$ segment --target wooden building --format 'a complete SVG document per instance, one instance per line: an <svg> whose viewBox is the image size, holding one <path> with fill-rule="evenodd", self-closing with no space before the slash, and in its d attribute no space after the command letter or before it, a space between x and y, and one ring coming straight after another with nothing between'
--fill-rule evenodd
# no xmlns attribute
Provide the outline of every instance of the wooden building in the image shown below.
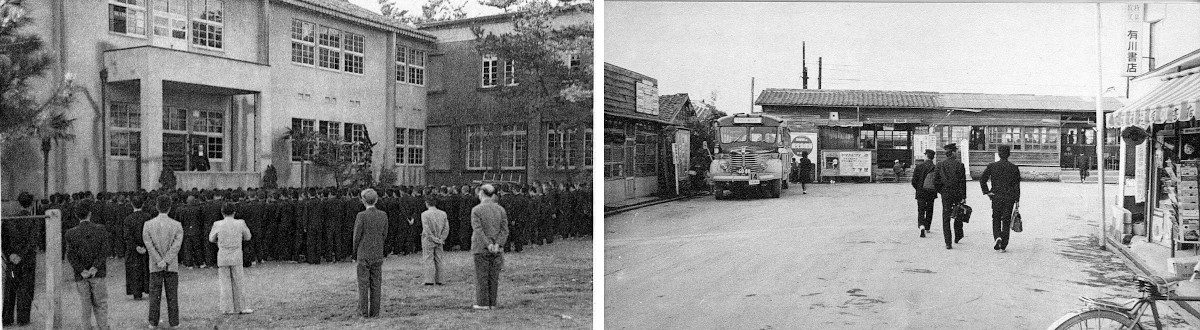
<svg viewBox="0 0 1200 330"><path fill-rule="evenodd" d="M966 154L973 178L979 175L987 164L996 159L995 152L999 145L1010 145L1014 149L1010 160L1021 167L1024 178L1034 180L1059 180L1065 169L1074 168L1080 153L1091 158L1092 168L1096 168L1095 149L1095 98L1017 94L992 94L862 90L765 89L756 100L765 113L779 116L789 120L793 133L817 133L817 155L838 151L853 152L871 151L872 177L891 172L894 162L898 160L908 167L921 158L925 149L934 149L942 157L941 146L956 142ZM1118 149L1116 129L1106 134L1106 155L1114 155ZM819 158L816 162L823 180L836 177L830 170L839 164L823 164ZM1105 112L1115 111L1123 105L1116 98L1106 98L1103 103ZM1118 158L1114 156L1104 159L1105 168L1116 169Z"/></svg>
<svg viewBox="0 0 1200 330"><path fill-rule="evenodd" d="M658 95L657 79L605 62L604 75L604 155L605 203L613 203L630 199L655 195L674 187L673 181L677 174L673 169L671 143L681 139L677 133L684 122L694 114L687 94Z"/></svg>

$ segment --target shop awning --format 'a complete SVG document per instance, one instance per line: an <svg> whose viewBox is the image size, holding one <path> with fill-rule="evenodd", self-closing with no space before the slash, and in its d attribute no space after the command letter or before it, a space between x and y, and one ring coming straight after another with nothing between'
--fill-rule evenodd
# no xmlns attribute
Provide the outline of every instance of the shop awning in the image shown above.
<svg viewBox="0 0 1200 330"><path fill-rule="evenodd" d="M1143 97L1115 112L1106 115L1106 126L1110 128L1122 128L1132 126L1147 127L1153 124L1159 124L1190 120L1194 118L1200 118L1200 73L1200 67L1164 77L1165 82Z"/></svg>

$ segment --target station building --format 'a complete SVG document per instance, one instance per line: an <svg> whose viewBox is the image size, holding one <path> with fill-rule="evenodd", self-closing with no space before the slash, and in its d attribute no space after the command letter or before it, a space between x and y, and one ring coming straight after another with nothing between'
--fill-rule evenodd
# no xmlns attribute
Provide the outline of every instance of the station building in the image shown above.
<svg viewBox="0 0 1200 330"><path fill-rule="evenodd" d="M1096 139L1095 99L1087 97L1009 94L947 93L917 91L800 89L767 88L758 95L755 104L762 106L762 112L788 120L794 139L815 139L816 150L810 156L822 180L872 180L891 173L896 160L908 167L922 159L925 148L937 151L939 160L943 157L942 146L957 142L973 177L980 175L987 164L996 160L995 152L999 145L1012 145L1011 161L1021 167L1022 175L1027 180L1059 180L1074 173L1078 157L1089 157L1094 170L1099 163L1109 170L1118 169L1117 130L1110 130L1103 142ZM862 164L845 164L834 161L842 152L864 155ZM1115 111L1123 105L1117 98L1104 98L1103 105L1105 113ZM842 178L850 165L871 169L850 171L854 173L869 173L870 177ZM1105 144L1106 156L1102 163L1095 157L1096 142Z"/></svg>

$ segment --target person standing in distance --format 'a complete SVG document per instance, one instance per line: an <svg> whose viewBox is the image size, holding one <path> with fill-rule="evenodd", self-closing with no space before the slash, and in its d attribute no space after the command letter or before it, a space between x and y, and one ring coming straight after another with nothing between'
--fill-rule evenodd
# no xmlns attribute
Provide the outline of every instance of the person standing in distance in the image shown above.
<svg viewBox="0 0 1200 330"><path fill-rule="evenodd" d="M920 237L925 237L931 227L934 201L937 197L937 192L932 190L925 189L924 184L926 177L934 171L934 160L936 153L932 150L926 149L924 153L926 158L925 161L917 165L913 172L911 183L915 191L915 197L918 205L918 225L920 233Z"/></svg>
<svg viewBox="0 0 1200 330"><path fill-rule="evenodd" d="M386 255L385 246L388 228L388 217L386 213L376 208L375 205L379 197L374 189L365 189L360 194L360 198L366 209L356 214L352 240L353 247L356 252L357 262L357 275L359 302L359 314L364 317L376 317L380 314L381 300L381 266Z"/></svg>
<svg viewBox="0 0 1200 330"><path fill-rule="evenodd" d="M252 240L252 234L244 220L234 218L235 212L233 203L225 203L221 210L224 219L215 222L207 239L218 246L217 262L219 282L219 301L221 312L225 314L248 314L254 311L250 309L243 309L244 293L244 259L242 251L242 242Z"/></svg>
<svg viewBox="0 0 1200 330"><path fill-rule="evenodd" d="M943 162L936 164L934 168L936 173L935 187L942 197L942 203L943 235L947 249L952 249L951 237L953 233L953 243L958 243L963 237L963 224L960 219L953 219L953 232L951 230L951 218L957 205L966 201L966 175L963 163L958 160L959 155L957 146L954 142L944 146L946 158Z"/></svg>
<svg viewBox="0 0 1200 330"><path fill-rule="evenodd" d="M486 310L495 309L497 302L499 273L503 265L502 249L509 235L508 222L506 210L497 203L497 189L488 183L478 189L476 194L481 202L471 209L471 225L472 229L471 246L471 251L473 255L476 275L476 303L473 308L479 310Z"/></svg>
<svg viewBox="0 0 1200 330"><path fill-rule="evenodd" d="M994 250L1005 252L1009 242L1012 211L1015 203L1020 200L1020 172L1017 166L1008 161L1011 151L1010 146L1001 145L998 149L1000 160L989 164L979 179L983 194L989 196L992 201L992 224L995 243ZM993 183L989 190L989 179Z"/></svg>
<svg viewBox="0 0 1200 330"><path fill-rule="evenodd" d="M106 260L110 239L110 235L104 225L93 223L91 218L93 205L90 200L82 200L78 207L74 209L76 217L80 220L79 224L65 233L64 239L67 249L67 258L73 270L76 285L81 301L80 310L83 329L92 329L92 319L94 314L96 326L102 330L108 329L106 274Z"/></svg>
<svg viewBox="0 0 1200 330"><path fill-rule="evenodd" d="M441 256L443 253L443 245L448 235L448 226L447 213L437 208L437 198L428 195L425 199L425 204L428 209L421 214L422 222L422 243L423 257L427 263L427 267L425 273L424 285L442 285L442 265Z"/></svg>
<svg viewBox="0 0 1200 330"><path fill-rule="evenodd" d="M164 295L166 296L169 323L171 327L179 327L178 286L179 253L183 239L183 231L181 223L167 216L173 205L173 199L168 195L161 195L156 198L155 206L158 212L158 216L144 223L142 236L148 255L150 278L150 285L148 323L150 328L156 328L160 322L161 310L160 304Z"/></svg>
<svg viewBox="0 0 1200 330"><path fill-rule="evenodd" d="M143 294L148 293L148 281L149 271L147 252L142 237L143 225L153 217L142 209L148 206L143 195L139 194L132 197L133 212L124 219L126 247L125 269L126 273L126 295L133 295L134 300L143 300Z"/></svg>
<svg viewBox="0 0 1200 330"><path fill-rule="evenodd" d="M813 165L812 161L808 159L808 152L802 152L799 162L799 182L801 186L802 190L802 194L806 194L806 184L812 182Z"/></svg>
<svg viewBox="0 0 1200 330"><path fill-rule="evenodd" d="M39 233L38 224L43 219L25 219L21 220L6 220L2 222L2 236L1 242L5 269L4 273L3 326L22 326L30 323L31 308L35 290L36 266L36 259ZM21 192L17 198L21 208L17 216L29 216L34 215L33 207L33 196L26 192ZM65 218L73 215L63 214Z"/></svg>

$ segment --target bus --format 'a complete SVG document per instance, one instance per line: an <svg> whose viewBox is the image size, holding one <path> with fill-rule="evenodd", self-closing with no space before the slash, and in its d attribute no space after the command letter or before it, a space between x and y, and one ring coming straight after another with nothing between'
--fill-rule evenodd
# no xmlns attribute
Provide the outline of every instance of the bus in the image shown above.
<svg viewBox="0 0 1200 330"><path fill-rule="evenodd" d="M715 129L714 160L710 165L709 174L715 198L719 200L727 196L724 191L747 190L767 191L773 199L780 197L782 189L787 189L787 175L790 171L791 161L793 154L789 146L791 138L786 121L774 116L755 114L736 114L720 118L713 124Z"/></svg>

